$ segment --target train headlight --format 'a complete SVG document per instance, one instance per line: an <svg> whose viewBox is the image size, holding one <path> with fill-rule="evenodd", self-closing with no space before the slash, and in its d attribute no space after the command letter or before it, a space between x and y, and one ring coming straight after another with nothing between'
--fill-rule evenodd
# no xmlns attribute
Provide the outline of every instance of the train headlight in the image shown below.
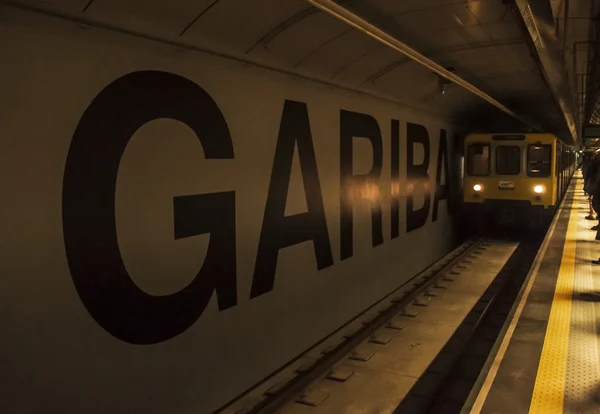
<svg viewBox="0 0 600 414"><path fill-rule="evenodd" d="M533 190L536 194L540 194L544 192L545 191L545 187L542 185L536 185L533 189Z"/></svg>
<svg viewBox="0 0 600 414"><path fill-rule="evenodd" d="M473 190L477 192L483 191L481 190L483 189L482 185L478 184L476 184L473 186Z"/></svg>

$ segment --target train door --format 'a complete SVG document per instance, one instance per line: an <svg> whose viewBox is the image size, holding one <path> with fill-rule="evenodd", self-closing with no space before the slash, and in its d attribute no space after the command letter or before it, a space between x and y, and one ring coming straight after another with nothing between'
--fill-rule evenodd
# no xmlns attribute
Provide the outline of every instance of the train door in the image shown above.
<svg viewBox="0 0 600 414"><path fill-rule="evenodd" d="M525 145L515 142L504 142L495 145L494 152L494 175L500 177L499 186L503 191L509 192L512 195L515 189L515 184L526 169ZM508 204L498 211L496 219L498 224L515 223L520 214L518 205L514 204Z"/></svg>
<svg viewBox="0 0 600 414"><path fill-rule="evenodd" d="M557 206L559 201L562 198L563 190L562 172L561 174L562 164L561 165L562 156L562 143L557 142L556 146L557 150L555 159L556 171L555 176L556 174L557 202Z"/></svg>

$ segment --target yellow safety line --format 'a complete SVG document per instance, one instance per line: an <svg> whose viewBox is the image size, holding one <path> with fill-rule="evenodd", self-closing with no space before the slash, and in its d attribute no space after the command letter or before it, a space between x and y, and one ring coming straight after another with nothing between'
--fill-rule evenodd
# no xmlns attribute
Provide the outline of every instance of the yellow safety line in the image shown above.
<svg viewBox="0 0 600 414"><path fill-rule="evenodd" d="M571 310L574 279L576 245L577 237L577 209L572 208L569 219L565 243L550 314L534 388L529 413L533 414L542 413L563 413L564 392L566 380L567 362L570 326L571 322Z"/></svg>
<svg viewBox="0 0 600 414"><path fill-rule="evenodd" d="M480 414L500 367L524 308L535 280L549 243L563 208L564 199L553 221L545 239L535 260L531 271L531 276L524 290L520 300L496 354L489 368L489 370L474 403L469 412L471 414Z"/></svg>

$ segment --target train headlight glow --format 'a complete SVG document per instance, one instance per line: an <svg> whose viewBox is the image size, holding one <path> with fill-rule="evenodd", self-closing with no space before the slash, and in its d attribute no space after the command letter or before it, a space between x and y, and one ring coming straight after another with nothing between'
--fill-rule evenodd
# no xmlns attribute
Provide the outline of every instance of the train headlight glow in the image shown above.
<svg viewBox="0 0 600 414"><path fill-rule="evenodd" d="M533 190L536 194L540 194L544 192L545 189L544 186L540 185L536 185L533 189Z"/></svg>
<svg viewBox="0 0 600 414"><path fill-rule="evenodd" d="M482 191L483 187L479 184L475 184L473 187L473 190L477 192L478 192Z"/></svg>

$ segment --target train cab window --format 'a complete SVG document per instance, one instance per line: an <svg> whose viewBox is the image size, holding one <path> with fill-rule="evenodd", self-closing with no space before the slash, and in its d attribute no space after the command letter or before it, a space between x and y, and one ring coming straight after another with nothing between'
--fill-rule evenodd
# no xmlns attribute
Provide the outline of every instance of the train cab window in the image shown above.
<svg viewBox="0 0 600 414"><path fill-rule="evenodd" d="M549 177L551 173L551 161L552 163L551 154L551 145L529 145L527 155L527 175L531 177Z"/></svg>
<svg viewBox="0 0 600 414"><path fill-rule="evenodd" d="M490 147L488 144L484 144L476 143L468 146L467 157L467 174L473 176L484 176L489 174L490 166Z"/></svg>
<svg viewBox="0 0 600 414"><path fill-rule="evenodd" d="M498 146L496 149L496 173L503 175L518 175L521 170L521 148L518 146Z"/></svg>

